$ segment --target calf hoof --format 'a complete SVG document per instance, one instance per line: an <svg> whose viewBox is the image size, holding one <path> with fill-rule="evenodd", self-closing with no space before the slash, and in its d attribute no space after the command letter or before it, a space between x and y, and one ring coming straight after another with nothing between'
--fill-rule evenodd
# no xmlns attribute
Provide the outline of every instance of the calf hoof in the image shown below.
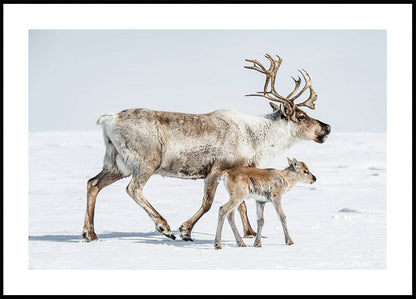
<svg viewBox="0 0 416 299"><path fill-rule="evenodd" d="M216 250L222 249L221 245L217 243L216 244L215 242L214 247Z"/></svg>
<svg viewBox="0 0 416 299"><path fill-rule="evenodd" d="M260 243L254 243L254 247L261 248L262 246L262 244Z"/></svg>
<svg viewBox="0 0 416 299"><path fill-rule="evenodd" d="M242 243L238 243L238 246L241 247L247 247L245 243L243 241Z"/></svg>
<svg viewBox="0 0 416 299"><path fill-rule="evenodd" d="M288 245L291 245L295 243L291 240L289 240L285 243Z"/></svg>
<svg viewBox="0 0 416 299"><path fill-rule="evenodd" d="M88 232L84 231L82 234L82 236L87 242L96 241L98 240L98 238L96 234L94 233L96 232Z"/></svg>

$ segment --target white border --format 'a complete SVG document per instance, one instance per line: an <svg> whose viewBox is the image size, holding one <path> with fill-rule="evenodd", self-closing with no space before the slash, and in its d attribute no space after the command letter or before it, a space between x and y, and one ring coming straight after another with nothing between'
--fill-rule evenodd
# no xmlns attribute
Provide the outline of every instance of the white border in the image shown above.
<svg viewBox="0 0 416 299"><path fill-rule="evenodd" d="M412 209L411 184L411 145L411 85L411 34L412 22L411 5L281 5L177 5L72 5L11 5L4 5L4 197L4 294L242 294L347 294L411 294L411 213ZM44 271L28 270L28 57L28 29L386 29L388 42L387 163L387 208L388 212L387 251L387 270L357 271L312 271L306 270L294 271L93 271ZM166 289L159 285L160 280L168 281L170 287ZM238 289L239 284L248 284L254 287Z"/></svg>

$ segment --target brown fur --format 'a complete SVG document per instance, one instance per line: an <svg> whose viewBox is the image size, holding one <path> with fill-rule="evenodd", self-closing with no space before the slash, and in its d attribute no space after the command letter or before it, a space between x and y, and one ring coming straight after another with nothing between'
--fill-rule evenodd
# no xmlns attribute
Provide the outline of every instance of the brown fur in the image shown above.
<svg viewBox="0 0 416 299"><path fill-rule="evenodd" d="M286 217L283 212L281 205L281 199L283 194L288 191L297 183L301 181L312 183L316 182L316 177L311 173L305 163L288 159L289 167L283 170L271 169L262 169L246 167L237 167L222 172L222 177L225 181L226 187L230 195L230 199L227 203L220 207L219 214L217 231L214 246L217 249L221 249L221 240L222 228L226 215L230 224L237 242L238 246L245 247L246 245L239 234L234 221L234 208L248 197L252 197L256 198L258 223L256 238L254 244L255 247L261 247L261 232L264 222L263 214L264 204L267 201L271 201L274 205L280 217L284 232L286 244L291 245L293 242L288 233L286 222Z"/></svg>

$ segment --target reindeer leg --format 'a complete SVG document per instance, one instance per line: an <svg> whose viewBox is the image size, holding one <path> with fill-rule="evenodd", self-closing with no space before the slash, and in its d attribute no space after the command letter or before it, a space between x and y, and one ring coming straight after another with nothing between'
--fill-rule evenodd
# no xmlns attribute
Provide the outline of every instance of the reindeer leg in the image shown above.
<svg viewBox="0 0 416 299"><path fill-rule="evenodd" d="M246 247L246 245L240 235L236 226L234 218L234 209L230 211L227 216L228 221L231 227L235 238L238 246L241 247Z"/></svg>
<svg viewBox="0 0 416 299"><path fill-rule="evenodd" d="M257 222L257 233L256 238L254 243L254 247L262 247L261 240L261 233L264 223L264 210L265 202L257 201L256 202Z"/></svg>
<svg viewBox="0 0 416 299"><path fill-rule="evenodd" d="M286 216L283 211L281 204L281 199L279 198L275 198L277 199L273 199L272 201L278 214L280 218L281 223L283 228L285 238L285 242L287 245L291 245L294 244L294 243L289 235L287 227L286 218Z"/></svg>
<svg viewBox="0 0 416 299"><path fill-rule="evenodd" d="M143 189L145 184L150 177L151 173L149 174L142 174L138 176L134 176L129 184L126 189L127 192L135 201L138 204L147 212L150 217L154 222L157 230L162 234L172 239L176 239L175 235L171 231L170 227L167 222L152 206L146 199L143 194Z"/></svg>
<svg viewBox="0 0 416 299"><path fill-rule="evenodd" d="M231 211L235 208L239 201L237 197L231 197L230 201L220 207L219 212L217 229L216 234L215 241L214 245L215 249L221 249L221 240L222 230L225 218ZM230 223L233 228L231 221ZM235 236L236 238L237 240L237 236ZM242 243L245 245L243 241ZM237 242L238 244L238 239Z"/></svg>
<svg viewBox="0 0 416 299"><path fill-rule="evenodd" d="M256 236L256 234L252 228L249 221L247 214L247 208L245 203L244 201L239 205L238 210L240 214L243 226L244 233L244 237L248 238L252 238Z"/></svg>
<svg viewBox="0 0 416 299"><path fill-rule="evenodd" d="M118 172L113 172L103 169L98 175L88 180L87 185L87 205L84 225L82 235L87 241L91 241L98 240L98 238L94 231L94 215L96 199L98 194L100 190L109 185L123 178L122 174Z"/></svg>
<svg viewBox="0 0 416 299"><path fill-rule="evenodd" d="M218 178L219 172L215 172L211 171L211 173L205 180L205 193L203 199L202 205L194 215L188 220L181 225L179 229L181 233L181 236L184 241L192 241L191 234L192 229L195 224L210 208L213 202L215 195L216 189L218 185Z"/></svg>

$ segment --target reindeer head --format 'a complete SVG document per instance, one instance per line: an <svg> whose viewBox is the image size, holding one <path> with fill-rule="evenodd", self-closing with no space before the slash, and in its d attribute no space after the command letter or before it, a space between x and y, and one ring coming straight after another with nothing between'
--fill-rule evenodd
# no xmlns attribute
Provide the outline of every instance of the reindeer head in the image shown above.
<svg viewBox="0 0 416 299"><path fill-rule="evenodd" d="M269 70L266 68L256 60L245 59L245 60L254 64L253 66L244 66L246 68L255 70L266 75L266 80L264 90L255 94L250 94L246 96L259 96L264 97L272 101L274 101L269 103L274 111L279 110L284 120L291 123L295 136L300 139L307 140L313 140L319 143L323 143L326 139L330 132L330 126L320 121L310 117L302 110L299 107L305 106L311 109L315 109L315 102L317 99L317 95L312 87L312 79L308 72L303 69L299 71L305 82L304 86L298 93L301 83L301 79L298 75L298 79L292 78L295 82L295 89L286 97L280 96L275 89L276 74L281 64L282 60L279 56L277 61L268 54L264 55L271 62ZM308 88L310 93L310 94L307 100L301 103L295 104L294 101L302 95ZM272 102L279 102L281 105L277 105ZM270 90L268 90L269 82L271 86Z"/></svg>
<svg viewBox="0 0 416 299"><path fill-rule="evenodd" d="M296 178L296 181L313 184L315 181L316 183L316 178L309 170L307 166L304 162L298 161L294 158L292 160L288 158L287 158L289 165L289 170L294 173L294 178Z"/></svg>

